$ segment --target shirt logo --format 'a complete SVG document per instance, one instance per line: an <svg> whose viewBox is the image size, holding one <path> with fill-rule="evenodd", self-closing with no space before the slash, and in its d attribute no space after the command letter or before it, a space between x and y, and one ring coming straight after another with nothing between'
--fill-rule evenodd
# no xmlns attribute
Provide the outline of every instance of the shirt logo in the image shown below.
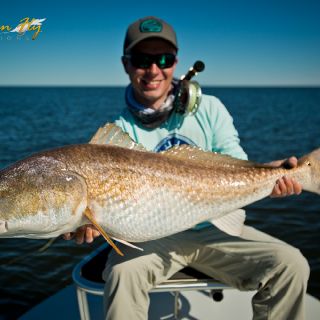
<svg viewBox="0 0 320 320"><path fill-rule="evenodd" d="M143 33L153 32L158 33L162 31L162 23L157 20L151 19L150 19L143 21L140 25L140 31Z"/></svg>
<svg viewBox="0 0 320 320"><path fill-rule="evenodd" d="M153 151L157 152L164 151L169 149L173 147L173 146L177 146L185 144L195 146L197 145L190 139L181 135L177 134L170 134L170 135L160 141Z"/></svg>

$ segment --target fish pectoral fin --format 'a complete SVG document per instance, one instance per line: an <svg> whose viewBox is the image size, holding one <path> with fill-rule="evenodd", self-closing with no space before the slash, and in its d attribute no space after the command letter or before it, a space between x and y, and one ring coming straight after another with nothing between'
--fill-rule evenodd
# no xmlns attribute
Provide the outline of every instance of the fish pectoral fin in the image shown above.
<svg viewBox="0 0 320 320"><path fill-rule="evenodd" d="M128 246L141 251L144 251L144 249L137 246L131 243L124 240L113 237L111 238L121 243Z"/></svg>
<svg viewBox="0 0 320 320"><path fill-rule="evenodd" d="M242 232L245 219L246 215L245 210L241 209L237 209L237 210L231 212L219 218L210 220L210 222L214 225L219 229L228 234L234 236L240 236Z"/></svg>
<svg viewBox="0 0 320 320"><path fill-rule="evenodd" d="M119 255L124 256L124 255L121 251L114 243L112 240L106 233L98 223L93 216L93 215L90 209L88 208L86 208L84 212L84 214L89 220L97 229L101 234L104 238L109 244Z"/></svg>

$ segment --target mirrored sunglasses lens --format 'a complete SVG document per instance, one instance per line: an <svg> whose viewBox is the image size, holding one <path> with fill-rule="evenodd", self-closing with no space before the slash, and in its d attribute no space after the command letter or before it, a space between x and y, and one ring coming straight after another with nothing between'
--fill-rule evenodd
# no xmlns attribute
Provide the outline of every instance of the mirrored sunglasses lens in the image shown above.
<svg viewBox="0 0 320 320"><path fill-rule="evenodd" d="M164 68L168 68L172 67L175 61L175 55L171 54L164 54L159 56L158 63L157 62L158 67L164 69Z"/></svg>
<svg viewBox="0 0 320 320"><path fill-rule="evenodd" d="M150 55L147 54L133 54L135 55L131 55L130 60L133 66L137 68L147 69L148 68L154 63L161 69L169 68L172 67L175 61L175 55L173 54Z"/></svg>

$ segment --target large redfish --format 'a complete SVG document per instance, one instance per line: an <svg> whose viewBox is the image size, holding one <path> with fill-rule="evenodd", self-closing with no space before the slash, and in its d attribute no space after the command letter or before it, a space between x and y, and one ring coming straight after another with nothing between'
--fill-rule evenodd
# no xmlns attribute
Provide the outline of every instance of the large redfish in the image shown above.
<svg viewBox="0 0 320 320"><path fill-rule="evenodd" d="M233 234L240 230L244 219L243 213L238 209L270 195L277 179L286 175L300 182L304 190L320 194L320 148L300 159L297 167L292 169L276 168L200 150L189 146L178 146L160 154L146 151L141 145L137 145L115 125L107 125L93 139L92 144L74 145L38 153L14 164L0 172L0 237L50 238L72 231L80 226L88 223L88 219L111 237L134 242L141 242L159 238L185 230L203 221L209 220L223 231Z"/></svg>

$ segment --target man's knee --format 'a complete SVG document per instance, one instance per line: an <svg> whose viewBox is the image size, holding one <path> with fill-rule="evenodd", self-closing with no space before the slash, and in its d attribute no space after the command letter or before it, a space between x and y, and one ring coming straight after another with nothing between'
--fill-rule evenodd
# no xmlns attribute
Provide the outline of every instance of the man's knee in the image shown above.
<svg viewBox="0 0 320 320"><path fill-rule="evenodd" d="M107 264L105 269L103 272L103 278L105 281L110 277L117 279L124 277L129 277L133 276L134 273L136 273L135 268L134 268L126 261L113 265L111 265Z"/></svg>
<svg viewBox="0 0 320 320"><path fill-rule="evenodd" d="M132 286L136 284L141 287L149 287L147 281L148 277L148 273L142 266L137 263L133 263L132 259L113 265L107 265L103 273L103 278L105 282L118 286L122 283L127 287Z"/></svg>
<svg viewBox="0 0 320 320"><path fill-rule="evenodd" d="M310 275L310 268L309 264L307 260L303 255L299 249L294 248L295 252L295 254L291 263L292 264L294 265L294 271L296 275L299 275L304 282L307 283L308 280Z"/></svg>
<svg viewBox="0 0 320 320"><path fill-rule="evenodd" d="M300 280L304 283L307 283L310 273L310 267L306 258L302 254L300 250L292 246L288 245L280 245L276 251L275 258L276 256L276 263L283 266L283 272L285 272L293 278Z"/></svg>

